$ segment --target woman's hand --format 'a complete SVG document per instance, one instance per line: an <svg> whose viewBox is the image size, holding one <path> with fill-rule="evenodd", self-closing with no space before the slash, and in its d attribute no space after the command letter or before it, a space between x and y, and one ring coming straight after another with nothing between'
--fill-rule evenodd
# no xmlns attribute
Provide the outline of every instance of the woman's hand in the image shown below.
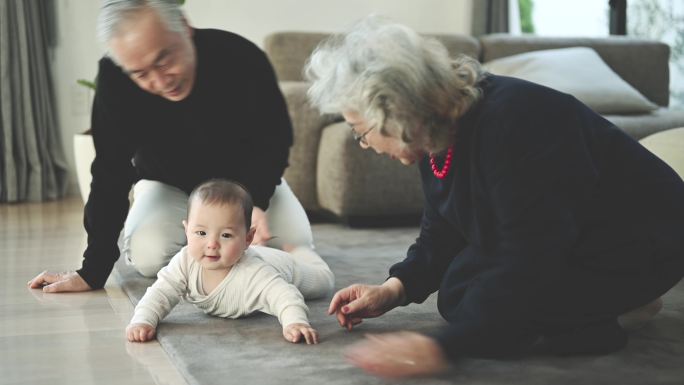
<svg viewBox="0 0 684 385"><path fill-rule="evenodd" d="M318 344L318 332L308 324L298 323L292 323L283 328L283 334L284 338L290 342L295 343L299 342L303 336L305 341L308 344Z"/></svg>
<svg viewBox="0 0 684 385"><path fill-rule="evenodd" d="M93 290L91 288L81 276L75 271L59 273L53 273L46 271L44 271L27 283L30 288L42 288L43 292L48 292L52 293L61 292L76 292Z"/></svg>
<svg viewBox="0 0 684 385"><path fill-rule="evenodd" d="M344 354L350 362L371 374L384 377L393 378L430 375L442 372L448 369L449 364L437 342L431 338L414 332L400 332L378 335L368 335L365 341L354 344Z"/></svg>
<svg viewBox="0 0 684 385"><path fill-rule="evenodd" d="M126 329L126 333L128 341L133 342L145 342L154 339L156 333L156 329L148 324L137 323L128 325Z"/></svg>
<svg viewBox="0 0 684 385"><path fill-rule="evenodd" d="M360 324L363 318L373 318L381 315L405 302L405 297L403 284L399 279L392 277L386 281L381 285L368 285L356 284L340 290L334 296L329 306L328 313L330 315L335 314L341 326L346 328L351 331L354 326Z"/></svg>

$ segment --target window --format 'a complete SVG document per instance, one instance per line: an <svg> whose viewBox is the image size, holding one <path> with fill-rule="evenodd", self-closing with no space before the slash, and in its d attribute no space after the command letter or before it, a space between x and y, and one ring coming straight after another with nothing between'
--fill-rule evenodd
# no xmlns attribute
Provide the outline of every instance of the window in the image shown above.
<svg viewBox="0 0 684 385"><path fill-rule="evenodd" d="M680 0L629 0L627 11L627 35L658 40L666 43L671 47L670 66L670 103L673 107L684 108L684 3Z"/></svg>
<svg viewBox="0 0 684 385"><path fill-rule="evenodd" d="M577 0L562 2L555 0L519 0L521 21L521 28L523 32L531 32L538 35L551 36L584 36L591 37L608 36L609 32L608 24L609 6L608 1L586 0Z"/></svg>
<svg viewBox="0 0 684 385"><path fill-rule="evenodd" d="M517 0L519 5L520 30L525 33L532 33L545 36L607 37L609 33L610 6L608 0L578 0L563 2L555 0ZM684 0L627 0L627 36L658 40L666 43L671 47L670 70L670 88L671 92L670 103L673 107L684 108Z"/></svg>

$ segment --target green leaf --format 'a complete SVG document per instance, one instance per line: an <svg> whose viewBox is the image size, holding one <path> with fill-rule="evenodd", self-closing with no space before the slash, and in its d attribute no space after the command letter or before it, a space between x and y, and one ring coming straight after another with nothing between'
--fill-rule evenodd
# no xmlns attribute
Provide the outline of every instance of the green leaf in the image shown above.
<svg viewBox="0 0 684 385"><path fill-rule="evenodd" d="M96 90L96 84L94 81L90 81L85 79L78 79L77 82L78 84L90 89L95 90Z"/></svg>

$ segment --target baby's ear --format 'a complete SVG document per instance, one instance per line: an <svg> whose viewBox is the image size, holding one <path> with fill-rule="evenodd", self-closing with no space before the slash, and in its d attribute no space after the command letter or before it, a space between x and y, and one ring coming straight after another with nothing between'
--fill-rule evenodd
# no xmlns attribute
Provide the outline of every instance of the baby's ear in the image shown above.
<svg viewBox="0 0 684 385"><path fill-rule="evenodd" d="M249 246L252 242L256 231L256 227L251 227L247 233L246 236L246 246Z"/></svg>
<svg viewBox="0 0 684 385"><path fill-rule="evenodd" d="M182 223L185 231L187 234L188 228L188 224L187 220L183 219L185 220L182 220Z"/></svg>

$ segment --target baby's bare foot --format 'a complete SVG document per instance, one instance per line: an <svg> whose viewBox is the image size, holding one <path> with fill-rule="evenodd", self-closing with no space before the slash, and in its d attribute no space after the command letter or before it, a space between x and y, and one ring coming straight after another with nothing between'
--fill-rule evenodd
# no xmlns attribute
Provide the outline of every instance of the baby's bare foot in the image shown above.
<svg viewBox="0 0 684 385"><path fill-rule="evenodd" d="M298 246L292 244L284 243L282 245L282 250L286 252L291 253L292 251L298 247Z"/></svg>

